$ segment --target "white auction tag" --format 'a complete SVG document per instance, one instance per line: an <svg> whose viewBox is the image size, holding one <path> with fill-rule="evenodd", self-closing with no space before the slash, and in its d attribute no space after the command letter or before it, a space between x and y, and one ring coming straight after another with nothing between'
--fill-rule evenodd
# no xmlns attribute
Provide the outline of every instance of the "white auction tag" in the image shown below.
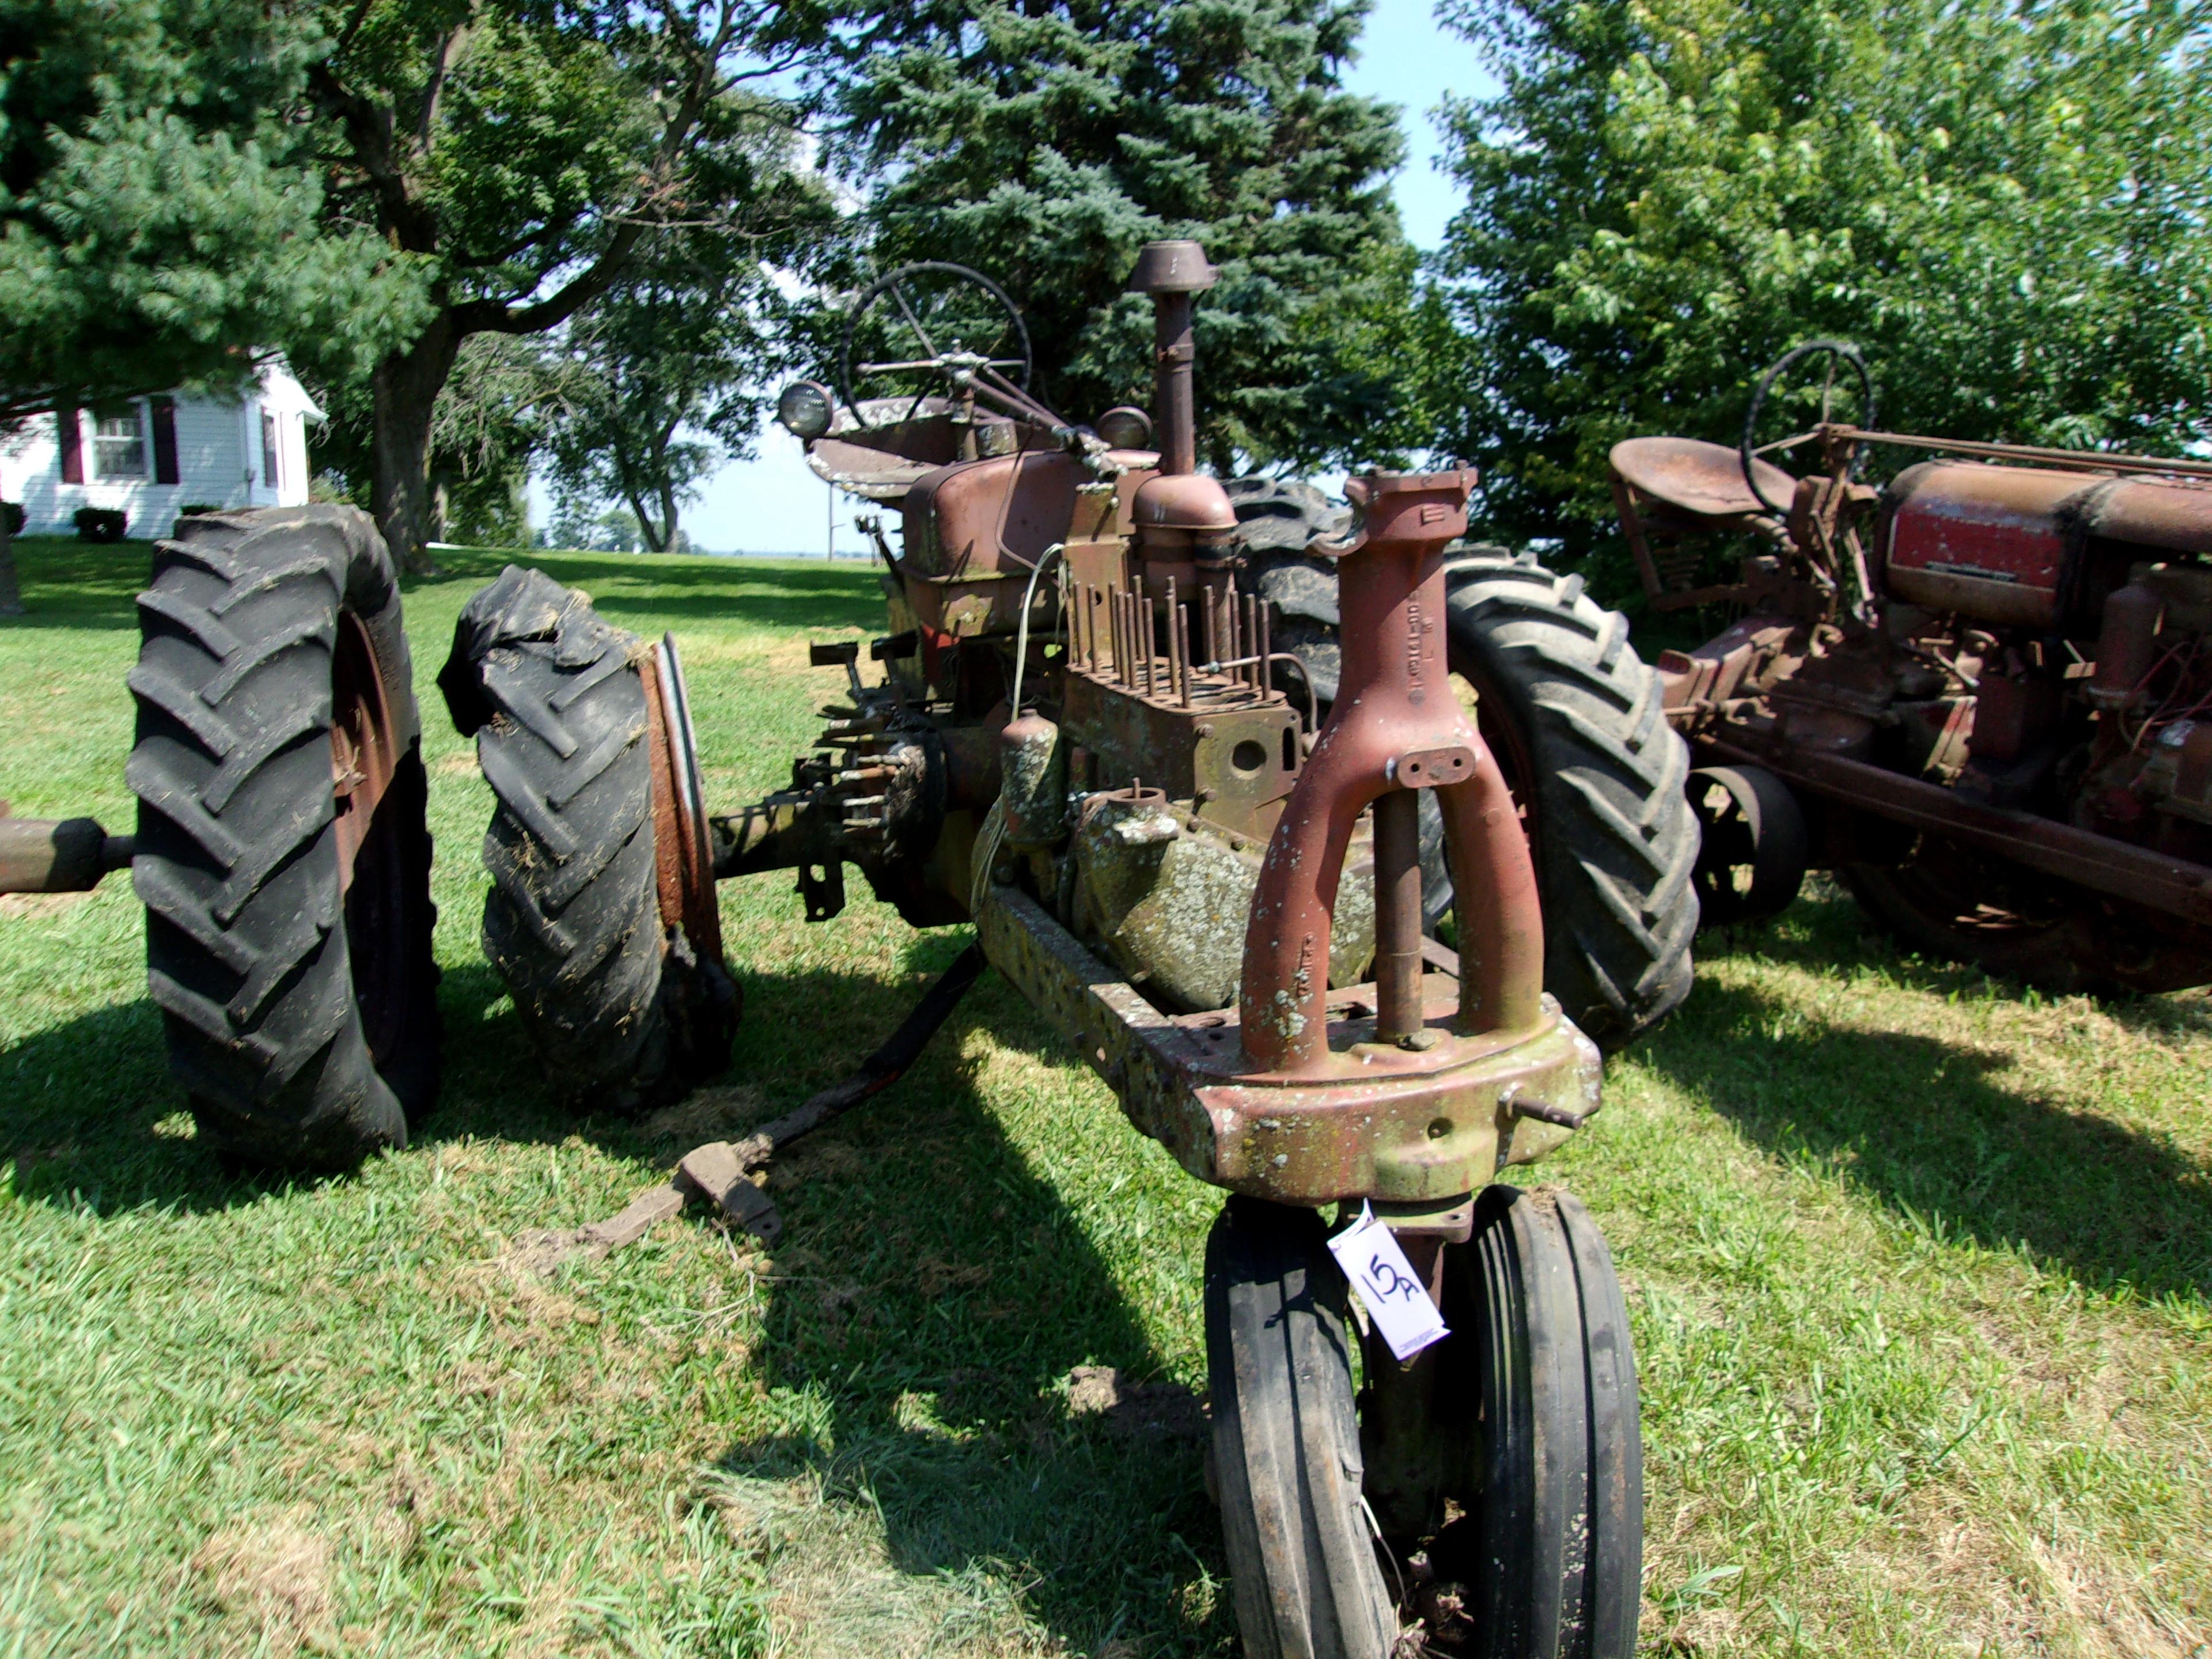
<svg viewBox="0 0 2212 1659"><path fill-rule="evenodd" d="M1389 1228L1373 1216L1370 1206L1364 1201L1360 1216L1352 1225L1329 1238L1329 1247L1396 1358L1403 1362L1449 1334L1436 1305Z"/></svg>

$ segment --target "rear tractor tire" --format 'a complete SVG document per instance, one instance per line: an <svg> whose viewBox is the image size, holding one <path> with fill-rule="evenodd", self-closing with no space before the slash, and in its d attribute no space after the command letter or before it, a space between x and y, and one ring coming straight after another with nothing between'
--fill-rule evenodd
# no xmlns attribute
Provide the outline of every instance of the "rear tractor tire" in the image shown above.
<svg viewBox="0 0 2212 1659"><path fill-rule="evenodd" d="M1478 550L1452 561L1447 570L1449 665L1478 693L1478 727L1498 758L1524 818L1539 880L1546 932L1546 986L1579 1028L1609 1051L1630 1041L1671 1012L1689 993L1699 905L1692 880L1699 849L1699 827L1685 790L1691 766L1686 746L1665 721L1662 682L1629 644L1627 619L1588 597L1581 576L1555 574L1529 556Z"/></svg>
<svg viewBox="0 0 2212 1659"><path fill-rule="evenodd" d="M176 538L156 544L150 586L137 599L143 646L128 682L137 704L136 738L126 775L140 803L132 884L147 909L148 989L162 1012L168 1056L205 1138L227 1152L266 1164L308 1170L343 1170L379 1150L398 1147L438 1094L440 1035L420 728L394 567L372 521L353 508L313 506L207 514L181 521Z"/></svg>
<svg viewBox="0 0 2212 1659"><path fill-rule="evenodd" d="M675 1100L726 1066L742 999L724 964L689 723L672 646L657 650L600 619L584 594L563 588L542 573L511 566L464 607L439 684L458 729L476 738L479 765L496 799L483 853L493 884L485 901L482 938L558 1099L574 1109L635 1112Z"/></svg>

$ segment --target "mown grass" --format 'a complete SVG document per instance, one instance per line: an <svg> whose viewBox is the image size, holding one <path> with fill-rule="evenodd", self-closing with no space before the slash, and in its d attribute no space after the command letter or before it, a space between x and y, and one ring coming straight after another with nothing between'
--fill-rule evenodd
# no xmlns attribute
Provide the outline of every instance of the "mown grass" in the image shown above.
<svg viewBox="0 0 2212 1659"><path fill-rule="evenodd" d="M781 878L725 887L725 921L749 1006L726 1084L645 1123L555 1113L476 942L485 790L429 687L459 607L497 561L456 554L450 575L408 592L433 784L448 1085L413 1146L345 1179L294 1182L227 1168L193 1139L143 994L139 913L123 883L81 899L0 900L0 1654L1091 1654L1116 1658L1236 1651L1199 1445L1168 1427L1070 1409L1076 1367L1202 1388L1197 1259L1215 1200L1123 1126L1110 1097L1002 983L987 976L911 1078L783 1164L773 1181L789 1231L771 1255L693 1218L543 1280L516 1261L517 1235L608 1214L686 1145L753 1123L841 1075L884 1034L963 939L911 932L862 894L836 924L808 928ZM1771 927L1703 942L1698 990L1674 1021L1611 1066L1607 1111L1549 1170L1590 1201L1629 1280L1646 1408L1649 1650L1705 1654L2204 1654L2212 1628L2212 1008L2203 993L2112 1005L2038 1001L1869 939L1846 902L1818 891ZM585 556L542 561L628 627L677 631L698 706L710 798L726 804L781 782L830 684L803 647L878 626L873 580L851 568ZM0 791L27 815L90 811L126 828L132 608L146 550L19 544L30 617L0 627Z"/></svg>

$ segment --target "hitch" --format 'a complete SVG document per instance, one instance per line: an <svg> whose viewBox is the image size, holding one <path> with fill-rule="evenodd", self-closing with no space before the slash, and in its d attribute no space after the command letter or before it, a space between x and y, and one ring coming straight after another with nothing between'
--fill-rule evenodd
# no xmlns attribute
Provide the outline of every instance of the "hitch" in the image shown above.
<svg viewBox="0 0 2212 1659"><path fill-rule="evenodd" d="M133 837L110 836L90 817L56 821L13 817L5 802L0 802L0 893L54 893L92 890L107 873L128 868L134 854Z"/></svg>

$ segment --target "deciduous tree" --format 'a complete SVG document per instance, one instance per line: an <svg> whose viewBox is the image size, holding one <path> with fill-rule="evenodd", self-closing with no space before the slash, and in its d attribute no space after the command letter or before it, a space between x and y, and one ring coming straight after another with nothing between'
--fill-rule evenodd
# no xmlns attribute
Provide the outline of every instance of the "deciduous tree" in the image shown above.
<svg viewBox="0 0 2212 1659"><path fill-rule="evenodd" d="M430 508L434 422L439 398L465 342L476 334L535 335L568 322L611 290L662 238L708 229L731 239L776 235L793 215L811 211L818 191L794 169L794 107L750 89L795 62L808 11L759 0L342 0L317 9L333 46L308 72L323 122L334 222L369 227L428 271L428 320L404 347L386 354L374 371L374 501L387 539L411 562L420 561Z"/></svg>
<svg viewBox="0 0 2212 1659"><path fill-rule="evenodd" d="M1800 339L1840 335L1869 349L1887 424L1972 438L2171 449L2211 435L2212 97L2204 0L1836 0L1751 7L1728 0L1445 0L1444 15L1485 49L1504 90L1454 108L1458 172L1469 194L1448 242L1465 352L1437 392L1442 441L1477 453L1488 470L1486 508L1498 531L1591 545L1608 515L1605 455L1620 437L1660 431L1733 441L1759 368Z"/></svg>

